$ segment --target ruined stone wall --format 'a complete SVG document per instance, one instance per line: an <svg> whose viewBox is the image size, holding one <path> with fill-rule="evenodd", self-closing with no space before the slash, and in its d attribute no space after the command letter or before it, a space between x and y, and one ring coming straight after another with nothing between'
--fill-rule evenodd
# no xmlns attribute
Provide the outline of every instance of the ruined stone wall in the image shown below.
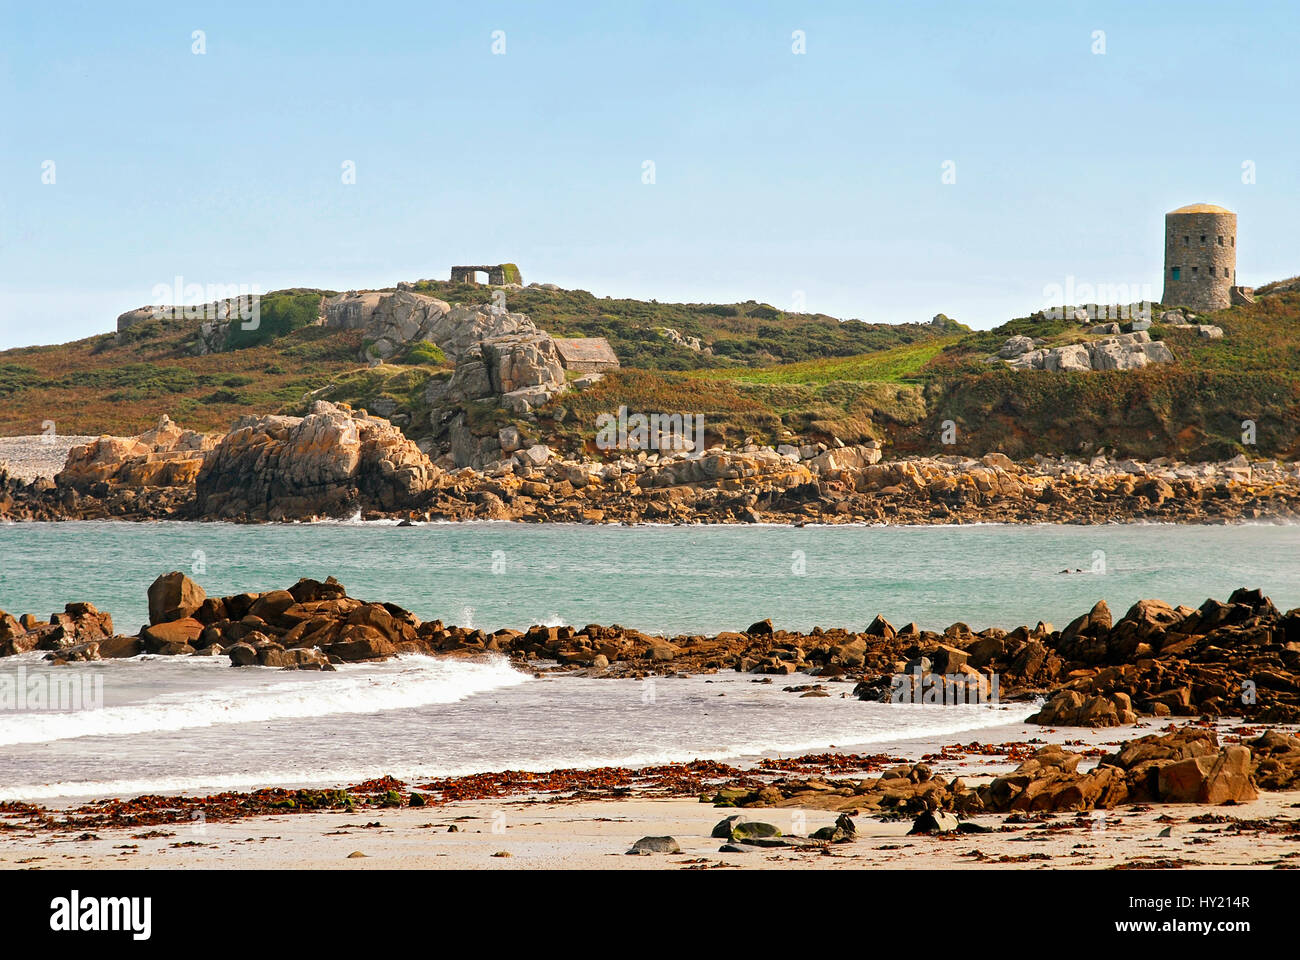
<svg viewBox="0 0 1300 960"><path fill-rule="evenodd" d="M452 266L450 276L450 282L477 283L476 274L480 272L488 273L488 285L498 286L509 284L522 284L521 274L517 266L511 262L506 264L467 266Z"/></svg>
<svg viewBox="0 0 1300 960"><path fill-rule="evenodd" d="M1236 215L1229 212L1219 213L1168 213L1166 219L1163 304L1183 306L1206 311L1227 308L1231 303L1230 290L1235 284L1235 263Z"/></svg>

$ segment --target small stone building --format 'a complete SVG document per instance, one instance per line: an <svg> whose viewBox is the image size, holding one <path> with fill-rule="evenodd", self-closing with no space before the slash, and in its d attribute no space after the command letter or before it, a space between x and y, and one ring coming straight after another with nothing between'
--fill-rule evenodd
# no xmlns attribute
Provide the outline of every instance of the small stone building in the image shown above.
<svg viewBox="0 0 1300 960"><path fill-rule="evenodd" d="M567 370L583 373L605 372L619 368L620 363L606 337L596 338L555 338L555 344L563 366Z"/></svg>
<svg viewBox="0 0 1300 960"><path fill-rule="evenodd" d="M1203 311L1223 309L1248 299L1250 291L1236 287L1235 246L1237 227L1236 214L1218 205L1199 203L1185 206L1166 214L1163 305L1184 306Z"/></svg>
<svg viewBox="0 0 1300 960"><path fill-rule="evenodd" d="M450 282L458 282L476 284L478 273L486 273L488 277L488 285L499 286L509 284L517 284L522 285L522 277L518 267L512 263L503 264L455 266L451 267L450 276Z"/></svg>

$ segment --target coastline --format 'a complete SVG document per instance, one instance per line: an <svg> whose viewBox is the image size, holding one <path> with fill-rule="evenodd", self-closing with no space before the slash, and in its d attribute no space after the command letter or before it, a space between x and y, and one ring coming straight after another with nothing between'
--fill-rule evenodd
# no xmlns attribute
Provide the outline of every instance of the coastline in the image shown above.
<svg viewBox="0 0 1300 960"><path fill-rule="evenodd" d="M1149 803L1079 811L974 812L962 817L972 830L916 836L913 813L849 809L857 831L852 842L816 842L805 838L823 828L833 829L842 811L831 804L797 800L729 809L689 794L700 763L653 770L659 779L643 787L622 787L607 769L538 773L537 780L567 782L568 789L528 789L525 776L504 792L497 774L453 778L412 806L413 785L398 784L406 802L394 806L383 791L392 781L353 785L370 789L368 803L345 809L241 814L239 795L186 799L142 798L136 805L101 801L76 808L69 802L39 809L53 815L102 810L104 819L32 826L28 810L0 803L0 869L433 868L695 869L725 867L761 869L866 867L1148 869L1243 867L1300 868L1300 790L1270 791L1237 803ZM1034 728L1014 723L980 732L987 743L954 744L928 737L884 745L878 756L858 757L836 747L830 753L747 764L741 770L766 782L782 783L788 771L835 770L834 757L862 764L823 775L834 784L900 760L924 762L936 778L958 778L976 790L1015 769L1016 759L1055 742L1096 756L1152 727L1146 723L1123 729L1054 731L1019 740ZM738 813L779 828L786 844L763 846L728 843L710 835L724 817ZM644 837L672 836L681 853L626 856L633 843ZM1225 743L1257 732L1232 718L1213 724Z"/></svg>
<svg viewBox="0 0 1300 960"><path fill-rule="evenodd" d="M251 523L328 519L391 520L401 523L491 520L536 523L640 524L913 525L1164 522L1193 524L1300 520L1300 461L1251 460L1243 455L1219 463L1043 456L1017 462L1000 453L884 458L879 442L809 451L810 457L750 445L736 451L715 447L698 453L629 451L601 459L562 459L540 444L481 469L437 466L389 421L320 402L294 429L360 431L370 437L368 459L357 462L343 441L293 445L275 437L275 417L221 436L183 431L164 416L155 429L135 438L102 437L70 449L61 471L29 480L0 466L0 520L32 521L69 519L182 520ZM49 460L51 447L27 436L26 447ZM266 447L280 451L276 458L260 455Z"/></svg>

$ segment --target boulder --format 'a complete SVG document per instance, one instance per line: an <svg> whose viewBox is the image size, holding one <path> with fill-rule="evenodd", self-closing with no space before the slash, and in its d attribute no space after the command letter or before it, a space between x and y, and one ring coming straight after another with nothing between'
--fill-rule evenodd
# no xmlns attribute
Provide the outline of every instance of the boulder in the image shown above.
<svg viewBox="0 0 1300 960"><path fill-rule="evenodd" d="M206 598L206 594L202 587L178 570L157 577L148 589L148 600L150 624L156 624L191 617L200 609Z"/></svg>
<svg viewBox="0 0 1300 960"><path fill-rule="evenodd" d="M133 488L172 487L187 487L193 484L207 452L216 445L219 435L183 430L163 414L155 428L135 437L102 436L88 443L71 447L63 468L55 477L56 485L84 492L99 483Z"/></svg>
<svg viewBox="0 0 1300 960"><path fill-rule="evenodd" d="M648 855L657 853L668 854L676 854L681 852L680 844L672 836L648 836L637 840L627 852L628 855Z"/></svg>
<svg viewBox="0 0 1300 960"><path fill-rule="evenodd" d="M1032 337L1017 335L1008 338L999 349L997 356L1005 360L1010 360L1032 351L1036 347Z"/></svg>
<svg viewBox="0 0 1300 960"><path fill-rule="evenodd" d="M1227 802L1245 802L1257 799L1258 794L1251 773L1251 753L1249 748L1234 744L1213 755L1202 755L1160 766L1157 775L1158 798L1165 802L1180 802L1210 804L1221 804Z"/></svg>
<svg viewBox="0 0 1300 960"><path fill-rule="evenodd" d="M926 811L915 819L907 835L927 835L951 833L958 830L959 826L957 818L949 813L938 811Z"/></svg>
<svg viewBox="0 0 1300 960"><path fill-rule="evenodd" d="M195 482L198 512L209 517L275 519L347 515L362 507L389 510L414 506L433 487L439 471L419 448L388 421L317 400L306 417L272 416L242 418L209 454Z"/></svg>
<svg viewBox="0 0 1300 960"><path fill-rule="evenodd" d="M198 646L199 637L203 633L204 625L192 617L178 619L152 624L143 628L140 633L140 639L145 651L149 653L172 655L191 652Z"/></svg>

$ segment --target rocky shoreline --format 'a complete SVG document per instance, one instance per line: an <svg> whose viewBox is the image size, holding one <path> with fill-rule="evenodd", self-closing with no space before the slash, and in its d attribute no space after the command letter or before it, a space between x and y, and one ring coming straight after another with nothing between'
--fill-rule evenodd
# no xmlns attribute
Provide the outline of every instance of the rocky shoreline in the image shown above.
<svg viewBox="0 0 1300 960"><path fill-rule="evenodd" d="M394 603L371 603L350 596L339 581L302 579L288 588L213 598L183 572L160 575L148 589L149 623L132 635L116 634L111 615L87 603L69 603L46 622L29 613L17 617L0 611L0 657L39 651L54 665L133 656L223 656L233 665L329 671L339 665L413 654L462 657L505 656L522 669L609 678L714 673L723 670L754 674L761 683L800 673L815 681L786 688L799 696L830 696L836 684L841 695L865 700L934 703L1044 700L1029 721L1046 726L1108 727L1131 724L1141 717L1241 716L1255 722L1300 722L1300 608L1282 613L1259 590L1238 589L1224 602L1209 598L1196 608L1142 599L1116 621L1104 600L1060 629L1048 623L975 631L959 621L939 633L908 624L897 628L881 615L863 629L815 627L806 633L781 630L768 618L737 632L663 637L616 625L544 626L486 631L421 619Z"/></svg>
<svg viewBox="0 0 1300 960"><path fill-rule="evenodd" d="M0 468L0 521L169 520L268 522L345 518L432 522L481 520L586 523L958 524L962 523L1295 522L1300 519L1300 462L1252 461L1242 456L1220 463L1190 464L1167 460L1037 458L1018 463L999 453L884 460L881 445L713 448L699 452L612 452L587 459L565 459L507 427L500 438L503 459L481 470L436 465L389 420L319 401L305 417L245 417L223 436L183 430L165 417L155 429L133 438L104 437L72 447L58 475L27 481Z"/></svg>
<svg viewBox="0 0 1300 960"><path fill-rule="evenodd" d="M496 772L409 782L390 777L327 789L278 787L200 797L156 796L102 800L62 809L21 802L0 803L0 838L15 840L71 832L83 841L97 830L155 830L204 820L215 824L297 814L439 808L478 801L591 803L677 799L744 811L714 826L717 851L856 849L867 821L908 823L913 837L1096 829L1087 817L1117 809L1133 812L1259 804L1264 792L1300 790L1300 609L1282 613L1257 590L1237 589L1225 603L1211 599L1194 608L1144 599L1116 621L1103 601L1061 629L1046 623L974 631L959 622L940 632L895 626L880 615L863 629L779 630L767 619L731 634L661 637L613 625L484 631L426 622L393 603L370 603L351 597L337 580L300 580L287 589L212 598L188 576L172 571L149 587L149 624L133 635L116 634L111 616L85 603L71 603L47 622L0 613L0 656L40 652L52 667L136 655L226 657L232 666L316 670L409 654L465 658L498 655L537 675L618 678L738 671L763 684L798 673L810 676L782 688L793 697L826 696L890 701L921 694L922 703L969 702L972 686L1018 703L1043 735L1005 743L948 744L921 756L828 753L762 759L750 767L705 760L648 767ZM1186 821L1209 833L1248 834L1268 843L1300 834L1300 823L1284 815L1245 819L1199 812ZM837 819L818 829L788 836L751 811L766 809L821 811ZM630 853L672 853L678 840L655 836L634 842ZM1098 729L1154 727L1155 731L1104 742Z"/></svg>
<svg viewBox="0 0 1300 960"><path fill-rule="evenodd" d="M298 854L319 851L322 841L368 831L392 834L408 812L419 849L438 842L430 833L488 835L477 856L511 857L506 831L532 821L547 807L567 810L581 823L625 821L626 835L593 842L592 855L725 855L721 860L694 859L686 865L737 865L730 855L813 855L820 866L828 856L874 861L903 848L944 861L1015 865L1058 860L1071 865L1119 868L1172 868L1227 863L1293 868L1300 822L1288 809L1300 783L1300 738L1284 730L1198 722L1114 743L1073 741L1082 749L1038 741L948 744L918 758L832 753L767 758L745 766L704 760L637 768L611 767L533 772L511 770L407 782L391 776L330 788L272 787L207 795L149 795L56 806L16 801L0 802L0 862L50 865L49 842L71 843L80 856L102 847L118 863L142 854L218 848L228 836L238 859L256 831L271 839L292 835ZM678 811L675 825L634 839L657 819L650 804ZM333 857L371 857L381 837L367 835L358 851L353 840ZM312 835L330 814L363 818L329 824L328 833ZM544 844L564 844L567 838L548 831ZM960 839L960 853L943 843ZM1124 824L1141 825L1135 837Z"/></svg>

